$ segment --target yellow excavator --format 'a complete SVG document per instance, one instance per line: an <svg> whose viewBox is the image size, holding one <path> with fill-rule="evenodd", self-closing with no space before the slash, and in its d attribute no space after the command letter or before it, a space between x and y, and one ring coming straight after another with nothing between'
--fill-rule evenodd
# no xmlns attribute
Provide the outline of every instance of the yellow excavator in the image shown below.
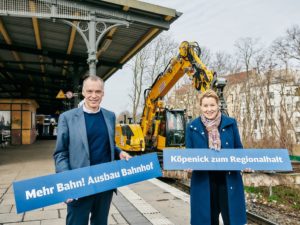
<svg viewBox="0 0 300 225"><path fill-rule="evenodd" d="M184 109L169 109L164 106L163 98L178 81L182 77L186 74L190 78L195 89L201 92L211 88L217 91L221 101L221 110L226 111L226 105L223 96L223 89L226 84L226 79L217 78L217 74L208 69L200 58L201 50L198 43L185 41L180 44L178 56L171 59L168 65L165 69L163 73L159 74L151 87L145 90L144 94L145 100L143 112L140 124L122 123L116 125L116 145L123 150L139 154L144 152L159 151L168 148L177 148L184 147L185 143L185 134L186 118Z"/></svg>

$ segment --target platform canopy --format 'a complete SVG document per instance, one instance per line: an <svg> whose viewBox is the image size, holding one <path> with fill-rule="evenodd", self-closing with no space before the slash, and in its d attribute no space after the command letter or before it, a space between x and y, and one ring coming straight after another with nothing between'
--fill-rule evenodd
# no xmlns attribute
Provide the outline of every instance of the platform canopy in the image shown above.
<svg viewBox="0 0 300 225"><path fill-rule="evenodd" d="M127 62L140 50L164 30L168 30L171 23L177 19L181 14L175 10L134 0L80 0L76 1L58 0L0 0L0 98L13 99L19 98L34 99L39 105L38 113L49 114L54 113L62 107L62 100L55 98L61 89L65 93L69 91L76 92L80 90L81 79L85 74L89 74L93 65L97 75L106 80L111 76Z"/></svg>

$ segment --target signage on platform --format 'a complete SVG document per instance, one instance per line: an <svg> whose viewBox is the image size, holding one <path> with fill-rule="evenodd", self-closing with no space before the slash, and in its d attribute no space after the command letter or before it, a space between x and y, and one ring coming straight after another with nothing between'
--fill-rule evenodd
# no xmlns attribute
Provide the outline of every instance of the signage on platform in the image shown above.
<svg viewBox="0 0 300 225"><path fill-rule="evenodd" d="M126 185L153 178L158 177L162 175L158 159L156 153L152 153L141 156L134 157L127 161L125 160L120 160L88 167L77 169L55 174L14 182L13 184L17 213L19 213L43 207L62 202L70 198L74 199L117 188Z"/></svg>
<svg viewBox="0 0 300 225"><path fill-rule="evenodd" d="M182 170L186 169L201 170L221 170L225 171L242 170L248 168L254 170L264 170L291 171L292 168L288 152L286 149L222 149L219 151L208 149L199 149L169 150L167 149L163 151L163 164L165 170Z"/></svg>
<svg viewBox="0 0 300 225"><path fill-rule="evenodd" d="M66 98L64 93L63 90L60 90L57 95L56 98L59 99L65 99Z"/></svg>

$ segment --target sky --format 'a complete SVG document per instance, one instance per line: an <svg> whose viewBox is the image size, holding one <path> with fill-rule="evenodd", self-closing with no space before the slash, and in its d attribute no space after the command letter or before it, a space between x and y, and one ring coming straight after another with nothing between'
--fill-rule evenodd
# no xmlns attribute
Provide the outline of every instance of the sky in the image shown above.
<svg viewBox="0 0 300 225"><path fill-rule="evenodd" d="M213 52L224 51L230 53L234 53L234 44L238 39L247 37L258 38L264 46L268 46L277 38L284 35L286 30L293 25L300 24L300 0L185 0L143 0L146 2L174 9L179 12L183 13L176 21L172 23L170 29L164 33L169 34L176 42L180 43L183 41L197 41L200 46L204 46ZM129 94L132 88L131 73L126 65L105 82L105 95L102 104L103 107L113 111L118 114L126 110L131 111Z"/></svg>

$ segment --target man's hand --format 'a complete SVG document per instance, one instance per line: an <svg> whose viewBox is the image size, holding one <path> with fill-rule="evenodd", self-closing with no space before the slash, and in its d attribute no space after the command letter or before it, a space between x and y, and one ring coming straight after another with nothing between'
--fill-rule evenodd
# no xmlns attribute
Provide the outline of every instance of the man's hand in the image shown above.
<svg viewBox="0 0 300 225"><path fill-rule="evenodd" d="M64 202L67 204L73 201L75 199L68 199Z"/></svg>
<svg viewBox="0 0 300 225"><path fill-rule="evenodd" d="M119 157L121 160L125 159L127 161L131 158L133 157L131 156L126 152L125 151L121 151L120 155L119 153Z"/></svg>

